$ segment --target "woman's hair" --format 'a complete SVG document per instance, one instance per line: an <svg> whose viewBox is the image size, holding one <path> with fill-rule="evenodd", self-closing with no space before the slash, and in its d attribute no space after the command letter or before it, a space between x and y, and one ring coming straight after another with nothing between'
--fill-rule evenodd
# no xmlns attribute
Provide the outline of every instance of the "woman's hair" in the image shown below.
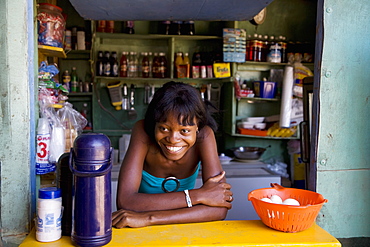
<svg viewBox="0 0 370 247"><path fill-rule="evenodd" d="M159 89L155 93L149 105L145 115L144 126L146 132L154 141L154 134L155 124L159 122L165 122L169 113L173 113L177 115L178 123L182 125L197 125L199 130L200 130L207 125L211 127L215 132L217 129L217 123L210 114L203 100L201 99L199 91L193 86L180 82L171 81L166 83Z"/></svg>

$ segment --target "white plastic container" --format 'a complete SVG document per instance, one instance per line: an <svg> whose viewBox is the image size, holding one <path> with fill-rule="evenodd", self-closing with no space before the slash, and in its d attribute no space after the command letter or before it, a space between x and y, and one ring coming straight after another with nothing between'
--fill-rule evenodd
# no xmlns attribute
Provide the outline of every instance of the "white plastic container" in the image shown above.
<svg viewBox="0 0 370 247"><path fill-rule="evenodd" d="M37 204L37 211L36 234L36 240L42 242L50 242L55 241L61 238L62 230L61 231L62 215L62 203L61 190L55 187L47 187L45 188L39 188L39 194Z"/></svg>

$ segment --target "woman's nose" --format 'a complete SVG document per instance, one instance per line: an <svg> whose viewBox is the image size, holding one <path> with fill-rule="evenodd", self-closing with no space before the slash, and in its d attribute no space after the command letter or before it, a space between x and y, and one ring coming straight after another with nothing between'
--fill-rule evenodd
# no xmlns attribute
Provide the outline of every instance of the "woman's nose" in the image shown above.
<svg viewBox="0 0 370 247"><path fill-rule="evenodd" d="M170 131L168 138L170 143L174 143L178 142L178 141L180 138L180 136L178 132L176 131L172 131L171 133Z"/></svg>

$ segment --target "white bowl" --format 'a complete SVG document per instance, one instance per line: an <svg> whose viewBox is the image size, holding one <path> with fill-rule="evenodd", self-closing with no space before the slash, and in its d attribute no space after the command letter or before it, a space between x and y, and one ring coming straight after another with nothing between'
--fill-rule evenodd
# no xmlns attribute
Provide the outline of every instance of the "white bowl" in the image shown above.
<svg viewBox="0 0 370 247"><path fill-rule="evenodd" d="M255 123L254 126L255 129L257 129L261 130L266 128L266 123Z"/></svg>
<svg viewBox="0 0 370 247"><path fill-rule="evenodd" d="M238 127L240 128L249 129L253 129L255 124L254 122L240 122L239 124L238 122Z"/></svg>
<svg viewBox="0 0 370 247"><path fill-rule="evenodd" d="M265 117L249 117L245 119L248 121L246 122L261 123L265 120Z"/></svg>

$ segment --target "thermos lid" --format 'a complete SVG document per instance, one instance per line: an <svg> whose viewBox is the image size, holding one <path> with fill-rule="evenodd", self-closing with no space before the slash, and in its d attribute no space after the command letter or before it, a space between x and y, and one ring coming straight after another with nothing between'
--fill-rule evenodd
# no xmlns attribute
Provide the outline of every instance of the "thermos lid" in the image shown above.
<svg viewBox="0 0 370 247"><path fill-rule="evenodd" d="M44 188L40 188L39 191L39 198L42 199L51 199L60 198L61 196L61 190L59 188L55 187L46 187Z"/></svg>
<svg viewBox="0 0 370 247"><path fill-rule="evenodd" d="M106 135L99 133L87 133L78 136L74 141L73 150L76 161L105 161L110 159L110 152L111 144L110 140Z"/></svg>

